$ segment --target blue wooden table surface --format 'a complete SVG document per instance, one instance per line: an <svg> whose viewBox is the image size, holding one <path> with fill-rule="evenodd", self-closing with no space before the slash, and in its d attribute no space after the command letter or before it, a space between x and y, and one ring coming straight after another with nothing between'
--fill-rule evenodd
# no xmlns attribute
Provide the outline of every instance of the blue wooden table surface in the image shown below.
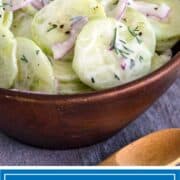
<svg viewBox="0 0 180 180"><path fill-rule="evenodd" d="M61 151L51 151L39 149L32 147L24 145L20 143L9 138L2 134L0 134L0 165L95 165L112 153L117 150L123 147L133 141L151 132L167 128L175 128L180 127L180 79L178 79L173 85L159 100L155 102L153 106L136 120L123 130L121 131L113 137L102 143L85 148L73 150Z"/></svg>

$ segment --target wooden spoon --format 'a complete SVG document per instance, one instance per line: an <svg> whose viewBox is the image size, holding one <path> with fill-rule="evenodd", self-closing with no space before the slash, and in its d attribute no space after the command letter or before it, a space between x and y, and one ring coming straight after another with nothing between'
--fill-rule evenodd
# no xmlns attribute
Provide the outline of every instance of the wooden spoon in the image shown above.
<svg viewBox="0 0 180 180"><path fill-rule="evenodd" d="M180 164L180 128L176 129L168 129L153 133L138 140L112 155L112 156L108 158L99 165L104 166L157 166L164 165L175 166Z"/></svg>

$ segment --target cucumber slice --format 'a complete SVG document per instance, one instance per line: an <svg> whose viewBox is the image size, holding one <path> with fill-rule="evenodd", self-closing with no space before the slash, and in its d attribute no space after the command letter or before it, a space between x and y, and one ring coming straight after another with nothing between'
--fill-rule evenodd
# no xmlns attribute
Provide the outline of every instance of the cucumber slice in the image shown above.
<svg viewBox="0 0 180 180"><path fill-rule="evenodd" d="M107 15L107 16L111 17L115 17L117 4L118 4L119 0L98 0L98 2L100 2L104 8Z"/></svg>
<svg viewBox="0 0 180 180"><path fill-rule="evenodd" d="M54 73L56 80L57 80L61 83L62 82L66 82L79 81L79 80L78 76L77 76L72 68L72 62L70 61L52 61L53 63L53 67Z"/></svg>
<svg viewBox="0 0 180 180"><path fill-rule="evenodd" d="M57 43L63 42L68 39L72 24L75 19L76 18L80 16L85 16L89 18L90 20L95 18L104 17L105 17L105 13L103 7L95 0L55 0L49 4L37 13L33 21L32 26L32 35L35 42L47 53L51 55L52 55L52 51L51 49L54 44Z"/></svg>
<svg viewBox="0 0 180 180"><path fill-rule="evenodd" d="M6 11L6 9L9 5L9 2L6 0L0 0L0 24L8 28L10 28L11 25L13 20L13 12L9 11Z"/></svg>
<svg viewBox="0 0 180 180"><path fill-rule="evenodd" d="M17 74L18 68L17 69L16 51L16 41L12 34L8 29L1 26L0 27L0 88L10 88L13 84Z"/></svg>
<svg viewBox="0 0 180 180"><path fill-rule="evenodd" d="M92 21L87 24L80 33L76 43L75 50L75 55L73 61L73 68L80 79L84 83L92 88L97 90L104 89L121 85L139 78L149 73L151 68L151 59L153 55L148 49L142 39L138 35L134 36L135 31L132 27L128 27L122 23L110 18L103 18L96 20Z"/></svg>
<svg viewBox="0 0 180 180"><path fill-rule="evenodd" d="M159 4L164 3L168 5L171 9L169 15L167 19L163 21L157 20L150 17L148 18L153 27L156 34L157 40L157 46L159 50L160 48L162 52L163 51L170 48L179 40L180 40L180 1L178 0L146 0L146 2L154 3L155 4ZM174 40L174 43L167 43L165 47L161 42L164 41L168 41L169 39L176 39L176 41Z"/></svg>
<svg viewBox="0 0 180 180"><path fill-rule="evenodd" d="M4 16L3 3L3 2L4 1L0 0L0 25L2 25L3 24Z"/></svg>
<svg viewBox="0 0 180 180"><path fill-rule="evenodd" d="M14 14L14 18L13 23L11 29L11 30L17 38L19 35L19 37L23 37L30 38L30 40L32 36L31 35L31 25L34 17L37 11L32 7L30 6L26 7L28 8L24 8L20 10L15 12Z"/></svg>
<svg viewBox="0 0 180 180"><path fill-rule="evenodd" d="M146 45L147 47L151 52L153 54L155 53L156 43L156 38L155 33L153 28L146 17L142 14L135 10L131 8L127 8L127 10L125 14L123 19L122 19L126 25L132 27L132 28L136 28L138 29L142 40Z"/></svg>
<svg viewBox="0 0 180 180"><path fill-rule="evenodd" d="M177 38L173 38L171 39L167 39L159 41L156 47L156 51L162 53L175 45L179 40Z"/></svg>
<svg viewBox="0 0 180 180"><path fill-rule="evenodd" d="M17 37L17 56L19 72L15 83L15 88L22 90L26 90L43 92L48 93L55 93L55 81L52 67L47 57L46 56L38 46L32 41L28 39L19 37L18 39Z"/></svg>
<svg viewBox="0 0 180 180"><path fill-rule="evenodd" d="M66 83L64 82L60 84L59 83L58 89L58 93L64 95L80 94L89 93L89 92L93 92L93 89L92 89L86 85L79 81L80 82L76 81L78 82L70 82Z"/></svg>
<svg viewBox="0 0 180 180"><path fill-rule="evenodd" d="M152 59L152 71L154 71L160 68L168 62L169 62L172 56L172 52L169 48L169 50L167 50L161 54L159 54L155 53L154 57Z"/></svg>
<svg viewBox="0 0 180 180"><path fill-rule="evenodd" d="M11 12L5 11L4 13L3 26L8 27L6 28L10 28L12 24L13 20L13 12Z"/></svg>
<svg viewBox="0 0 180 180"><path fill-rule="evenodd" d="M144 42L151 51L153 55L155 53L156 43L156 38L154 30L149 21L147 17L141 13L136 10L129 7L128 7L125 12L123 18L120 20L128 26L130 26L134 28L138 28L140 33L141 33L141 38L142 38ZM104 7L107 15L111 17L115 17L116 15L116 9L118 2L117 0L99 0ZM149 40L150 39L152 40Z"/></svg>
<svg viewBox="0 0 180 180"><path fill-rule="evenodd" d="M53 67L55 79L56 79L56 90L58 94L64 94L62 95L85 93L94 91L91 88L81 82L78 76L77 76L72 68L72 62L70 61L56 61L52 60Z"/></svg>
<svg viewBox="0 0 180 180"><path fill-rule="evenodd" d="M149 16L148 17L149 22L151 23L156 35L157 41L157 50L160 51L164 51L172 47L176 42L180 40L180 22L179 24L180 18L180 10L179 12L180 6L180 1L178 0L147 0L143 2L147 2L160 5L162 4L166 4L167 5L171 8L168 18L164 20L159 20ZM99 0L104 7L107 15L113 17L115 17L115 12L117 5L118 0ZM135 19L134 20L137 18L132 16L130 17ZM169 40L171 40L171 43L169 43ZM140 0L138 1L142 1L144 0Z"/></svg>

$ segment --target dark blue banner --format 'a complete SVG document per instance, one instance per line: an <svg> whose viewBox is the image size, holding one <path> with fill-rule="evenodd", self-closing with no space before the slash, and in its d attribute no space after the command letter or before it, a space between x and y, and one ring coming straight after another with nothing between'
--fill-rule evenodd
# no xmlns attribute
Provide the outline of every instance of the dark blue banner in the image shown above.
<svg viewBox="0 0 180 180"><path fill-rule="evenodd" d="M55 180L106 180L156 180L180 180L180 170L2 170L1 173L1 179L4 180Z"/></svg>

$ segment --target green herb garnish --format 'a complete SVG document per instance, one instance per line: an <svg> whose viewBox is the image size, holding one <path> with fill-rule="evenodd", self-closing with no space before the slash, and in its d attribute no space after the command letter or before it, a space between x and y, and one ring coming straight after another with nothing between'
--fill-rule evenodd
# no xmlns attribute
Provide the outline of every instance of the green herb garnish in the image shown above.
<svg viewBox="0 0 180 180"><path fill-rule="evenodd" d="M57 28L58 26L55 24L49 24L50 28L49 26L49 29L46 31L49 32Z"/></svg>
<svg viewBox="0 0 180 180"><path fill-rule="evenodd" d="M137 41L140 45L142 42L142 41L139 36L139 32L140 34L138 27L138 26L134 29L130 29L132 28L128 27L128 30L132 36L136 38Z"/></svg>
<svg viewBox="0 0 180 180"><path fill-rule="evenodd" d="M27 58L26 59L25 55L22 55L21 60L22 61L26 63L28 63L29 62Z"/></svg>
<svg viewBox="0 0 180 180"><path fill-rule="evenodd" d="M121 57L128 58L128 56L132 53L134 52L125 45L127 44L124 40L118 39L118 28L115 28L114 32L114 36L111 44L110 50L114 50L117 55L121 54L119 55L123 56Z"/></svg>

